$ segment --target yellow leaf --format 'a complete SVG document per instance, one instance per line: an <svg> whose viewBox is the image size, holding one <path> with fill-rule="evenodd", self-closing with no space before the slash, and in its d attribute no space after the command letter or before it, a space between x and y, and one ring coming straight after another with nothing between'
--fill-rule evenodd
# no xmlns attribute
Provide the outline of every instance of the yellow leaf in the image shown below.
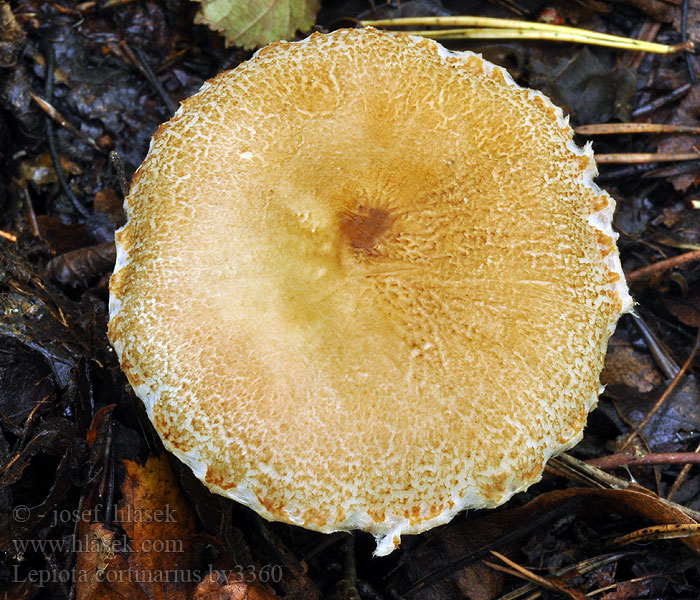
<svg viewBox="0 0 700 600"><path fill-rule="evenodd" d="M233 44L249 49L282 39L294 37L297 31L306 31L314 25L316 15L320 7L320 0L196 0L201 2L201 7L195 19L196 22L205 24L224 35L228 44Z"/></svg>

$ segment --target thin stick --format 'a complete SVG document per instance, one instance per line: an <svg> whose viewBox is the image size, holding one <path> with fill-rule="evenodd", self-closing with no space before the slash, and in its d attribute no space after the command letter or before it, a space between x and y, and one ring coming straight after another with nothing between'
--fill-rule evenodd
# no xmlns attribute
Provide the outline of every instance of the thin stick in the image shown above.
<svg viewBox="0 0 700 600"><path fill-rule="evenodd" d="M625 276L628 282L636 281L665 271L669 269L674 268L693 261L700 260L700 250L693 251L678 255L632 271Z"/></svg>
<svg viewBox="0 0 700 600"><path fill-rule="evenodd" d="M26 184L22 184L20 187L24 197L26 213L34 237L41 238L41 233L38 224L38 222L29 191Z"/></svg>
<svg viewBox="0 0 700 600"><path fill-rule="evenodd" d="M65 194L69 199L78 213L85 218L89 217L89 213L80 202L73 191L68 182L60 160L60 156L57 143L50 116L44 116L46 135L49 148L49 152L59 183ZM47 102L51 101L53 94L54 81L55 53L54 48L51 44L47 44L45 53L46 57L45 78L45 91Z"/></svg>
<svg viewBox="0 0 700 600"><path fill-rule="evenodd" d="M597 459L587 460L586 464L602 469L611 469L626 466L660 465L677 464L700 464L700 453L694 452L681 452L677 453L654 453L641 456L634 456L624 453L619 453L603 457Z"/></svg>
<svg viewBox="0 0 700 600"><path fill-rule="evenodd" d="M692 86L688 83L686 83L671 92L648 103L634 110L631 115L634 118L650 113L664 105L673 102L688 93Z"/></svg>
<svg viewBox="0 0 700 600"><path fill-rule="evenodd" d="M584 479L589 481L588 486L595 487L617 489L625 489L629 486L628 482L604 471L588 464L565 453L563 453L557 457L550 460L547 466L553 465L563 467L561 470L564 476L569 477L570 473L581 475Z"/></svg>
<svg viewBox="0 0 700 600"><path fill-rule="evenodd" d="M496 551L491 550L491 554L498 558L511 568L507 569L502 566L485 561L483 563L491 568L509 573L553 591L557 592L560 591L553 583L509 559Z"/></svg>
<svg viewBox="0 0 700 600"><path fill-rule="evenodd" d="M498 558L510 568L510 569L492 563L484 560L483 563L491 568L505 572L529 581L547 589L569 596L573 600L578 600L583 598L583 594L573 589L569 589L565 583L542 577L534 573L525 567L511 560L497 551L492 550L491 554Z"/></svg>
<svg viewBox="0 0 700 600"><path fill-rule="evenodd" d="M646 21L642 27L638 39L639 39L649 42L654 42L661 28L661 24L659 23ZM625 56L620 66L628 68L634 72L637 72L645 57L645 53L636 53L638 54Z"/></svg>
<svg viewBox="0 0 700 600"><path fill-rule="evenodd" d="M662 162L700 160L700 153L696 152L679 152L675 153L628 153L598 154L595 156L596 162L602 164L615 164L619 163L632 164L636 164Z"/></svg>
<svg viewBox="0 0 700 600"><path fill-rule="evenodd" d="M556 570L554 572L554 576L566 582L578 576L586 574L601 567L614 563L627 556L634 554L633 552L624 552L613 553L587 559L581 561ZM535 583L527 583L504 595L499 596L498 600L515 600L530 592L536 588Z"/></svg>
<svg viewBox="0 0 700 600"><path fill-rule="evenodd" d="M123 197L127 196L130 188L130 184L126 176L125 168L121 156L114 150L109 153L110 159L115 170L116 170L121 192Z"/></svg>
<svg viewBox="0 0 700 600"><path fill-rule="evenodd" d="M98 146L94 140L76 128L51 104L42 98L31 92L30 93L31 97L45 113L61 126L63 127L72 135L83 141L99 152L104 153L105 151Z"/></svg>
<svg viewBox="0 0 700 600"><path fill-rule="evenodd" d="M629 122L627 123L606 123L582 125L574 129L575 133L583 135L604 135L625 134L648 133L681 133L700 134L700 127L668 124L646 123L641 123Z"/></svg>

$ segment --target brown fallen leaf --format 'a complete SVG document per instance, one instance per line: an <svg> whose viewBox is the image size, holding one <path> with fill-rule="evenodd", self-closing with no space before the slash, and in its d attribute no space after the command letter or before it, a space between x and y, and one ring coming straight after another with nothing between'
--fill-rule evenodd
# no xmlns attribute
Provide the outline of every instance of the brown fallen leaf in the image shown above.
<svg viewBox="0 0 700 600"><path fill-rule="evenodd" d="M640 580L635 581L626 581L620 582L615 585L615 591L609 593L602 596L601 600L630 600L634 598L639 598L647 596L650 591L650 586L646 581Z"/></svg>
<svg viewBox="0 0 700 600"><path fill-rule="evenodd" d="M627 342L621 340L621 335L617 338L612 338L605 360L605 365L601 377L601 382L605 385L611 384L616 385L623 385L634 389L638 392L647 393L663 383L663 379L649 352L640 352Z"/></svg>
<svg viewBox="0 0 700 600"><path fill-rule="evenodd" d="M57 217L46 215L37 215L36 218L38 227L41 237L45 242L50 251L54 254L61 254L70 252L84 246L88 238L85 226L81 224L65 224L62 220Z"/></svg>
<svg viewBox="0 0 700 600"><path fill-rule="evenodd" d="M126 557L122 554L124 545L117 532L100 523L90 523L82 520L78 529L79 551L77 555L75 576L76 600L108 600L126 598L133 600L149 600L137 582L129 580L129 568Z"/></svg>
<svg viewBox="0 0 700 600"><path fill-rule="evenodd" d="M82 248L65 253L50 260L46 266L46 276L61 283L75 287L80 285L86 286L89 280L107 273L112 269L116 256L116 251L113 241Z"/></svg>
<svg viewBox="0 0 700 600"><path fill-rule="evenodd" d="M175 600L188 597L188 589L194 576L194 570L199 567L196 554L195 519L192 509L183 497L174 477L166 456L151 456L144 467L130 460L123 461L127 474L121 490L123 498L115 514L115 522L119 523L131 542L128 560L130 572L136 576L148 599Z"/></svg>
<svg viewBox="0 0 700 600"><path fill-rule="evenodd" d="M113 519L114 525L121 527L123 533L99 523L82 520L78 529L79 538L75 580L77 600L143 600L228 599L272 600L278 597L264 586L264 581L277 582L282 578L282 567L269 565L259 568L255 564L241 565L228 553L221 553L213 565L207 565L200 557L202 547L207 543L217 544L216 539L196 532L195 514L176 481L166 455L150 457L144 466L129 460L122 461L126 469L126 476L121 487L122 501L117 505ZM101 511L94 509L83 512L97 518Z"/></svg>
<svg viewBox="0 0 700 600"><path fill-rule="evenodd" d="M700 326L700 295L700 291L693 289L689 293L687 298L679 299L671 297L667 297L663 298L664 305L677 319L683 323L692 327L696 327Z"/></svg>
<svg viewBox="0 0 700 600"><path fill-rule="evenodd" d="M220 571L211 571L198 585L193 596L193 600L275 600L278 596L268 593L263 587L239 581L229 581Z"/></svg>
<svg viewBox="0 0 700 600"><path fill-rule="evenodd" d="M125 460L126 476L121 488L122 498L113 517L114 524L121 527L123 534L98 523L81 522L79 526L79 552L76 567L76 600L132 599L137 600L183 600L190 597L196 585L202 578L193 512L181 493L166 456L151 456L144 467L133 461Z"/></svg>

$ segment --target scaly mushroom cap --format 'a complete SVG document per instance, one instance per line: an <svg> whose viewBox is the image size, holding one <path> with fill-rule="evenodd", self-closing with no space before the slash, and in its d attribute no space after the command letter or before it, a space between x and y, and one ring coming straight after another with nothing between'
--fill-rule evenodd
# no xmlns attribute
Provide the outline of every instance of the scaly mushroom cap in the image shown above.
<svg viewBox="0 0 700 600"><path fill-rule="evenodd" d="M596 404L607 341L620 314L631 307L611 228L614 201L591 182L596 170L590 147L579 149L561 112L543 94L518 87L505 71L470 53L453 53L426 39L369 30L343 30L294 43L276 42L242 65L209 81L155 134L148 156L136 174L126 204L128 222L117 234L118 261L111 282L109 335L128 378L165 443L211 490L248 505L264 517L322 531L364 529L378 537L377 555L390 553L403 533L417 533L446 522L465 507L494 507L540 479L547 458L574 445L581 437L587 414Z"/></svg>

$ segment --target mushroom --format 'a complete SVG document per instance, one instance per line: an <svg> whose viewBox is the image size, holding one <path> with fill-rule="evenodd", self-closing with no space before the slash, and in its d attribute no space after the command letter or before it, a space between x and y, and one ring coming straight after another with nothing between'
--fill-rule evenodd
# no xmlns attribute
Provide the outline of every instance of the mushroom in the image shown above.
<svg viewBox="0 0 700 600"><path fill-rule="evenodd" d="M129 222L116 234L117 260L111 283L109 336L127 376L164 443L212 490L250 507L263 517L323 532L362 529L377 537L377 555L386 555L398 545L402 534L417 533L445 523L466 507L495 507L540 479L546 460L578 443L589 411L596 405L606 344L620 315L632 309L611 227L614 200L592 182L596 169L591 147L576 147L567 119L543 94L517 86L506 71L469 52L452 52L427 39L367 29L316 34L298 43L277 42L261 50L251 60L207 82L155 133L147 158L136 173L125 205Z"/></svg>

